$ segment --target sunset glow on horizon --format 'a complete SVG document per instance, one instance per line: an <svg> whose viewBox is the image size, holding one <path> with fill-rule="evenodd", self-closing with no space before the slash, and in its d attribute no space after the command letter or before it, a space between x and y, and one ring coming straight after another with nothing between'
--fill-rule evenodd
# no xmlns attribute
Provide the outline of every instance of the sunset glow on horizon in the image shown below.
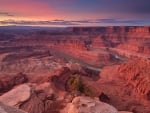
<svg viewBox="0 0 150 113"><path fill-rule="evenodd" d="M111 1L101 0L1 0L0 3L0 26L13 25L47 25L49 26L54 25L58 26L62 25L67 26L71 26L86 25L93 26L98 25L96 26L107 25L145 25L150 24L150 6L149 8L150 1L148 0L138 0L135 2L130 1L132 0L115 0Z"/></svg>

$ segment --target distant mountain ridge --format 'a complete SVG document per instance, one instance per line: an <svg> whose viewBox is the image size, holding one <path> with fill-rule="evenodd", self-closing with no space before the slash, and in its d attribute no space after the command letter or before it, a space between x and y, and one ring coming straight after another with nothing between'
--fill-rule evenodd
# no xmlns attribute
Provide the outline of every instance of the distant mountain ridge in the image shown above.
<svg viewBox="0 0 150 113"><path fill-rule="evenodd" d="M12 29L17 30L62 30L65 28L63 27L49 27L35 26L0 26L0 29L7 29L14 30Z"/></svg>

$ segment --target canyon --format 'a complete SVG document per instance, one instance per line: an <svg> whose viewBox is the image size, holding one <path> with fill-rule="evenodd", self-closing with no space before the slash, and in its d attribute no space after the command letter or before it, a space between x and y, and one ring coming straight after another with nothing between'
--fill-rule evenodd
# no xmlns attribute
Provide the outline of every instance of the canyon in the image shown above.
<svg viewBox="0 0 150 113"><path fill-rule="evenodd" d="M150 26L109 26L105 27L73 27L61 28L53 30L46 28L31 29L1 28L0 31L0 112L7 113L6 106L10 109L14 109L19 113L27 112L28 113L99 113L150 113L150 35Z"/></svg>

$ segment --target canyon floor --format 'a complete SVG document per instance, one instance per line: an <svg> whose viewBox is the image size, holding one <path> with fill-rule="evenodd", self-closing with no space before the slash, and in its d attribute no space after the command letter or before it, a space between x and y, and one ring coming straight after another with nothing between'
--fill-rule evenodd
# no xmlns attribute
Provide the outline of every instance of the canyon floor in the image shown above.
<svg viewBox="0 0 150 113"><path fill-rule="evenodd" d="M47 28L32 28L20 29L19 27L3 28L0 29L0 113L150 113L150 26L111 26L109 27L80 27L58 28L53 29Z"/></svg>

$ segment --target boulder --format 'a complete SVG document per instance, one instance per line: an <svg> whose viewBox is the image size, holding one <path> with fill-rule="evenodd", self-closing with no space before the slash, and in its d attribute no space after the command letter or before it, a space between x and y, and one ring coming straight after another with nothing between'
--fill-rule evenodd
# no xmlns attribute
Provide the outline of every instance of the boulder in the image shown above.
<svg viewBox="0 0 150 113"><path fill-rule="evenodd" d="M97 98L93 99L89 97L88 97L78 96L80 97L75 97L72 102L68 104L62 113L118 113L117 109L112 106L105 103L99 101Z"/></svg>
<svg viewBox="0 0 150 113"><path fill-rule="evenodd" d="M122 111L117 112L120 113L132 113L134 112Z"/></svg>

